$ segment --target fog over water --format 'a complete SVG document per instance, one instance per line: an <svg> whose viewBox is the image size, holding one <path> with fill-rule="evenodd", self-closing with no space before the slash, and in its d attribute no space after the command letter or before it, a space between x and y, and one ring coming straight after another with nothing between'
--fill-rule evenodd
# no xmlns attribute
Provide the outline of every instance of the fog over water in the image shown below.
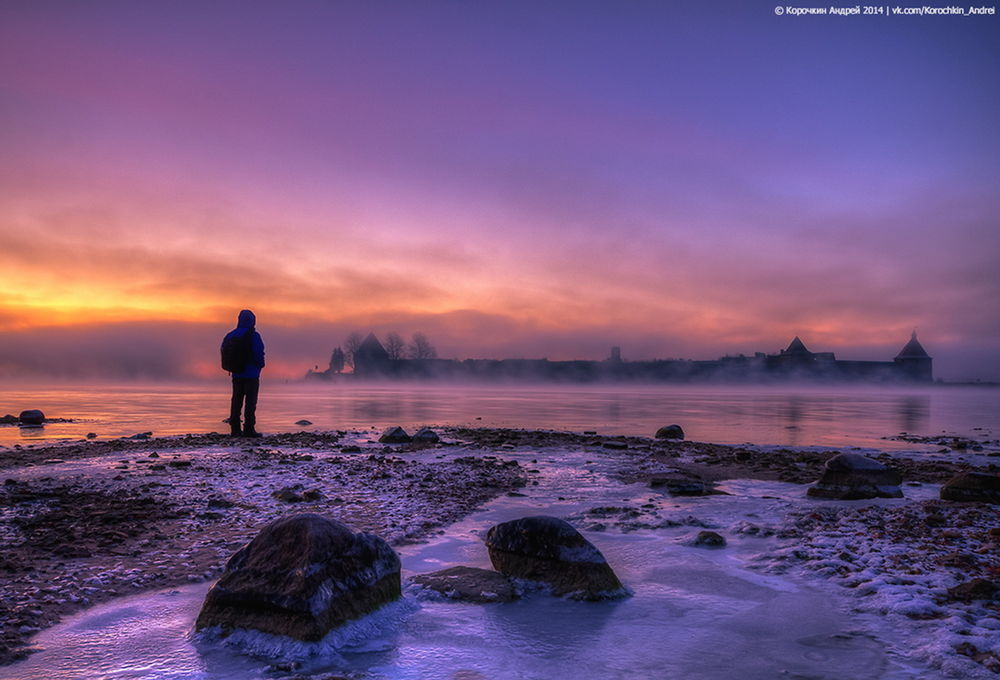
<svg viewBox="0 0 1000 680"><path fill-rule="evenodd" d="M804 446L854 446L894 448L905 445L881 439L902 432L921 435L954 434L965 436L1000 433L1000 389L972 386L891 388L774 386L608 385L572 386L555 385L329 384L287 383L263 379L257 426L265 433L312 429L380 429L398 424L408 428L430 425L536 428L650 436L662 425L676 423L683 427L689 439L714 443ZM43 428L0 427L0 444L83 437L90 431L104 438L151 431L156 435L225 431L223 420L228 414L229 383L223 380L191 384L133 383L65 386L12 386L0 394L0 415L38 407L50 418L66 418L75 422L48 424ZM313 424L302 428L295 423L303 418Z"/></svg>

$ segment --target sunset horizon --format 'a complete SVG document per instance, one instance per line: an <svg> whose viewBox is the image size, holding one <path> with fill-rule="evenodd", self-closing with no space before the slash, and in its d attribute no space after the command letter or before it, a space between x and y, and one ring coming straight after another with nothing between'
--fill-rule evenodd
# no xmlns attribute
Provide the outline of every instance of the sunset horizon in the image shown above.
<svg viewBox="0 0 1000 680"><path fill-rule="evenodd" d="M290 13L269 3L151 4L8 3L0 12L0 80L5 161L0 171L0 376L60 377L91 364L115 378L110 356L117 347L160 377L207 376L217 341L245 306L258 312L276 377L291 378L320 363L352 330L428 334L445 357L597 359L615 344L632 358L699 358L779 349L798 334L811 346L855 359L884 359L917 329L944 380L1000 380L1000 288L996 182L1000 174L995 17L876 20L776 15L765 4L712 2L686 7L581 3L570 12L553 3L456 8L302 2Z"/></svg>

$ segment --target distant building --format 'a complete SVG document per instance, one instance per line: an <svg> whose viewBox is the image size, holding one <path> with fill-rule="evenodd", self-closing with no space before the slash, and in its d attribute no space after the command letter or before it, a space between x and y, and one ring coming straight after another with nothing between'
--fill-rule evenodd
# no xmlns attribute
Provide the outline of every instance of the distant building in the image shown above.
<svg viewBox="0 0 1000 680"><path fill-rule="evenodd" d="M370 332L355 352L354 357L354 375L367 377L378 376L385 376L393 374L392 365L396 360L392 360L389 354L373 332Z"/></svg>
<svg viewBox="0 0 1000 680"><path fill-rule="evenodd" d="M795 337L787 348L774 355L766 355L763 359L766 375L776 377L846 381L889 382L932 382L932 360L918 341L915 330L909 341L892 361L867 361L837 360L833 352L815 353L809 351L799 337Z"/></svg>
<svg viewBox="0 0 1000 680"><path fill-rule="evenodd" d="M795 380L819 382L867 382L871 383L926 382L933 381L932 360L914 334L892 361L869 361L837 360L833 352L811 352L797 335L787 347L775 354L756 353L752 356L739 355L704 361L675 359L643 361L623 361L619 346L612 347L608 358L603 361L550 361L546 359L467 359L462 361L443 359L392 359L374 333L369 333L356 352L354 358L354 377L361 379L374 378L459 380L592 382L601 380L659 382L777 382ZM306 376L321 378L324 374L310 372Z"/></svg>
<svg viewBox="0 0 1000 680"><path fill-rule="evenodd" d="M915 381L928 382L933 381L932 366L932 359L918 341L914 329L910 340L896 356L894 361L900 373Z"/></svg>

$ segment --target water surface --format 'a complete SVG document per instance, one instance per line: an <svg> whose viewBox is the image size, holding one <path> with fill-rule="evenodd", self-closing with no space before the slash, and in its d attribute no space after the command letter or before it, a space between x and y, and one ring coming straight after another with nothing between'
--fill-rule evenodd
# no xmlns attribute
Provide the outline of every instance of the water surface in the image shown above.
<svg viewBox="0 0 1000 680"><path fill-rule="evenodd" d="M893 448L881 438L903 432L921 435L947 433L965 436L1000 433L1000 389L932 386L906 388L820 387L555 385L526 386L496 385L385 384L381 385L277 383L263 379L257 429L266 432L297 430L296 421L307 419L313 423L305 429L379 429L398 424L408 428L423 425L460 425L554 429L649 436L663 424L681 423L689 439L731 444L853 446ZM38 407L49 416L73 419L74 423L54 423L41 428L0 427L0 444L9 445L27 440L79 438L92 431L102 437L120 437L151 430L156 435L225 431L223 420L228 414L229 385L226 380L197 384L136 384L61 386L12 386L0 393L0 415Z"/></svg>

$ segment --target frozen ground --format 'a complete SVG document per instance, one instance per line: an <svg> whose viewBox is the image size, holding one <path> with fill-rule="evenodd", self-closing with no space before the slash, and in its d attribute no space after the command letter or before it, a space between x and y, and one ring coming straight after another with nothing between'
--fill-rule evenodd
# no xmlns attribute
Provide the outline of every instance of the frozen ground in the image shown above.
<svg viewBox="0 0 1000 680"><path fill-rule="evenodd" d="M232 520L209 521L191 537L195 548L230 524L240 528L212 551L202 579L256 526L291 507L271 497L273 489L303 483L302 492L317 487L334 517L371 529L371 509L385 504L379 522L399 545L423 535L425 542L400 546L405 576L458 564L489 567L481 536L494 523L530 514L551 514L569 519L602 550L634 596L616 603L580 603L534 595L514 604L472 605L442 602L411 586L404 602L362 622L363 640L332 639L336 651L310 656L301 646L284 648L285 659L253 658L223 646L193 641L188 635L207 583L116 599L79 614L37 636L35 643L44 650L0 671L0 678L255 678L343 675L366 678L734 678L996 678L987 667L1000 637L998 616L983 603L950 601L946 589L974 575L998 573L997 552L988 534L1000 521L993 507L938 503L933 470L915 466L906 499L871 502L818 502L804 498L805 484L775 478L812 474L814 451L794 455L784 465L761 464L758 479L726 478L733 458L746 468L754 466L731 449L672 448L633 438L621 438L627 449L606 448L604 438L504 431L454 431L457 445L421 450L396 450L387 457L360 432L318 445L206 449L165 454L195 461L191 467L132 473L145 481L165 472L171 482L164 495L182 506L219 497L234 501ZM722 495L678 498L648 487L643 477L679 463L716 470ZM94 457L17 471L21 484L81 475L95 483L122 483L119 458ZM456 503L432 478L424 492L404 480L423 480L424 469L455 474L449 486L468 484L486 475L494 486L454 510L453 518L466 515L443 531L421 525L427 515L448 522L443 507ZM694 535L709 527L725 536L729 545L716 550L692 546ZM122 558L108 573L132 567L140 579L157 561ZM380 453L343 454L338 448L356 444ZM488 497L496 497L478 511L466 514ZM368 487L350 490L361 479Z"/></svg>

